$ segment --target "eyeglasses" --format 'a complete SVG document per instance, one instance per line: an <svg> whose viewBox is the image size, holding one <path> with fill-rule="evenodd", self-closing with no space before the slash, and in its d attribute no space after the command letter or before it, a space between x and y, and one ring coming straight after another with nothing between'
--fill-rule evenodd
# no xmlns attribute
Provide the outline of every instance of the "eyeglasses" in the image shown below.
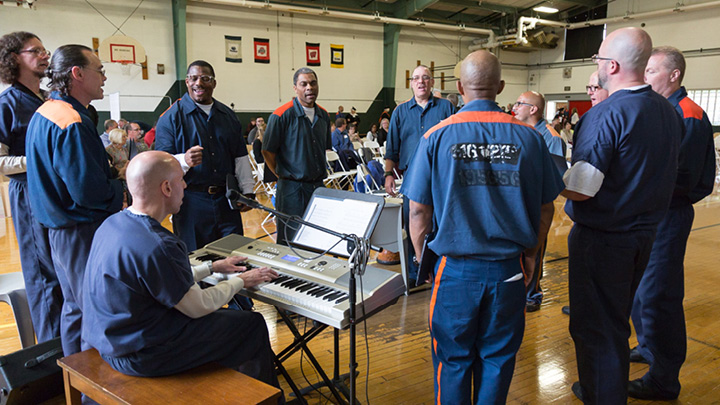
<svg viewBox="0 0 720 405"><path fill-rule="evenodd" d="M141 129L134 129L132 128L127 131L129 132L138 132L142 134L143 133L145 132Z"/></svg>
<svg viewBox="0 0 720 405"><path fill-rule="evenodd" d="M94 68L87 66L86 66L82 68L85 69L87 69L95 71L99 73L103 76L106 76L106 72L104 68Z"/></svg>
<svg viewBox="0 0 720 405"><path fill-rule="evenodd" d="M45 56L49 57L51 56L51 52L46 49L42 48L31 48L33 49L21 50L17 53L32 53L39 57L43 57Z"/></svg>
<svg viewBox="0 0 720 405"><path fill-rule="evenodd" d="M212 82L214 80L214 76L206 75L187 75L186 78L188 81L193 82L197 81L199 79L201 82L206 83Z"/></svg>
<svg viewBox="0 0 720 405"><path fill-rule="evenodd" d="M615 61L618 62L615 59L606 57L602 57L597 54L596 54L591 57L591 61L596 64L601 60Z"/></svg>
<svg viewBox="0 0 720 405"><path fill-rule="evenodd" d="M425 75L421 76L414 76L410 78L412 80L410 81L417 82L421 81L425 82L428 81L432 79L432 77Z"/></svg>
<svg viewBox="0 0 720 405"><path fill-rule="evenodd" d="M523 105L531 107L535 105L529 103L521 102L518 101L513 104L514 107L517 107Z"/></svg>
<svg viewBox="0 0 720 405"><path fill-rule="evenodd" d="M587 86L586 87L586 91L589 92L593 93L600 89L602 89L602 87L595 85L589 85Z"/></svg>

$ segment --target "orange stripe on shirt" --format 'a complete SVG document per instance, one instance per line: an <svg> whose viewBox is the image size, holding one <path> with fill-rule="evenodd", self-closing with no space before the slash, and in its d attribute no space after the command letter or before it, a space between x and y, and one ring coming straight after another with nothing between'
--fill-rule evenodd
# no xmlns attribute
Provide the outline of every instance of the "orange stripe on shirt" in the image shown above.
<svg viewBox="0 0 720 405"><path fill-rule="evenodd" d="M681 108L683 113L683 118L694 118L702 121L704 110L699 106L693 101L689 97L685 97L678 103Z"/></svg>
<svg viewBox="0 0 720 405"><path fill-rule="evenodd" d="M161 117L171 109L174 105L180 101L180 99L177 99L175 102L170 105L171 106L167 108L160 116Z"/></svg>
<svg viewBox="0 0 720 405"><path fill-rule="evenodd" d="M426 139L432 133L448 125L471 122L488 123L506 123L524 126L535 129L530 125L525 123L503 112L487 111L468 111L457 113L442 121L426 132L424 136Z"/></svg>
<svg viewBox="0 0 720 405"><path fill-rule="evenodd" d="M559 137L561 138L560 134L549 124L546 124L547 129L548 129L552 136Z"/></svg>
<svg viewBox="0 0 720 405"><path fill-rule="evenodd" d="M273 115L281 116L281 115L289 109L293 107L293 99L285 104L277 108L273 113Z"/></svg>
<svg viewBox="0 0 720 405"><path fill-rule="evenodd" d="M443 256L440 263L439 268L438 266L438 271L434 280L434 287L431 299L429 313L429 321L430 329L432 332L432 321L437 295L438 289L442 275L446 262L446 256Z"/></svg>
<svg viewBox="0 0 720 405"><path fill-rule="evenodd" d="M60 100L56 100L52 99L45 102L42 106L38 108L37 112L63 130L73 124L82 122L79 112L74 109L70 103Z"/></svg>

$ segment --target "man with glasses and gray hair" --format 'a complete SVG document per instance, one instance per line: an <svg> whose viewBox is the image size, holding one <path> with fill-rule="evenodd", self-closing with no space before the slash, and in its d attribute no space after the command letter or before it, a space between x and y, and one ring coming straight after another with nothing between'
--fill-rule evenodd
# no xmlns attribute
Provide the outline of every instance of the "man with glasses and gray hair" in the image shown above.
<svg viewBox="0 0 720 405"><path fill-rule="evenodd" d="M61 286L64 299L60 326L63 352L69 355L80 351L82 294L83 276L92 240L96 230L105 218L121 209L123 201L123 187L120 180L112 179L106 153L88 110L91 101L103 98L103 86L106 78L102 63L89 47L79 45L64 45L56 50L46 71L52 92L49 98L34 114L27 129L26 151L27 159L27 179L32 213L41 224L48 228L52 259Z"/></svg>
<svg viewBox="0 0 720 405"><path fill-rule="evenodd" d="M408 169L417 146L423 134L444 119L454 114L455 108L448 100L432 96L432 91L434 84L434 79L428 66L420 65L414 69L410 80L413 97L409 100L397 106L391 117L386 144L385 165L385 191L392 196L397 195L395 183L396 173L401 173ZM418 272L417 259L412 243L407 243L406 258L406 267L408 271L408 286L414 288ZM407 198L403 198L403 226L409 236L409 211ZM392 263L389 258L384 256L382 251L377 261L388 264Z"/></svg>
<svg viewBox="0 0 720 405"><path fill-rule="evenodd" d="M185 172L184 178L187 185L182 206L177 214L173 214L173 226L175 234L186 244L189 252L232 233L243 235L243 225L240 213L231 209L225 196L227 175L232 173L236 177L242 193L254 199L252 171L246 147L242 134L242 125L232 109L211 97L217 84L213 67L207 61L197 60L189 65L186 78L187 93L162 114L156 127L155 149L167 152L175 156Z"/></svg>
<svg viewBox="0 0 720 405"><path fill-rule="evenodd" d="M32 115L44 103L45 95L40 88L40 82L49 63L50 54L36 35L28 32L13 32L0 37L0 80L10 86L0 94L0 174L10 177L9 194L13 223L18 243L22 269L33 326L39 343L60 336L60 314L62 306L62 292L52 261L47 229L38 222L31 210L27 184L25 148L26 131Z"/></svg>

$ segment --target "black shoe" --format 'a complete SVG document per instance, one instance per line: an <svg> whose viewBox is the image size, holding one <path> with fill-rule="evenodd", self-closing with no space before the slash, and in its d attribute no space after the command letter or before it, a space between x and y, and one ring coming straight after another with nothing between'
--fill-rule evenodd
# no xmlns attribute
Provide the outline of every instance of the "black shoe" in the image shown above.
<svg viewBox="0 0 720 405"><path fill-rule="evenodd" d="M629 357L629 361L635 363L649 364L649 361L643 357L641 353L639 351L637 345L636 347L631 349Z"/></svg>
<svg viewBox="0 0 720 405"><path fill-rule="evenodd" d="M526 302L526 312L535 312L539 310L541 304L528 302L527 304Z"/></svg>
<svg viewBox="0 0 720 405"><path fill-rule="evenodd" d="M641 378L628 382L628 395L633 398L648 400L673 400L678 398L678 394L673 394L657 390L653 388L648 384L646 384Z"/></svg>
<svg viewBox="0 0 720 405"><path fill-rule="evenodd" d="M571 389L574 395L580 400L584 402L582 388L579 382L576 382L572 384Z"/></svg>
<svg viewBox="0 0 720 405"><path fill-rule="evenodd" d="M561 310L562 313L569 316L570 314L570 306L563 306Z"/></svg>

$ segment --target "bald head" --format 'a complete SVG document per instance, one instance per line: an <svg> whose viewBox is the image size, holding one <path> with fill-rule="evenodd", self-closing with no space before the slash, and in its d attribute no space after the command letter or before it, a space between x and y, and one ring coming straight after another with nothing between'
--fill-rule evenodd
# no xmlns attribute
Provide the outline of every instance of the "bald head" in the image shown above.
<svg viewBox="0 0 720 405"><path fill-rule="evenodd" d="M458 83L458 88L466 103L476 99L484 99L495 100L496 96L503 90L504 83L501 79L501 66L499 61L496 56L489 52L484 50L479 50L470 54L463 60L460 70L460 80Z"/></svg>
<svg viewBox="0 0 720 405"><path fill-rule="evenodd" d="M151 211L157 211L163 218L168 214L177 212L174 205L179 209L177 202L181 202L184 186L182 169L178 161L169 153L158 151L148 151L138 155L130 161L126 173L126 177L129 191L133 197L133 206L140 206L141 211L155 217ZM178 200L178 192L180 195Z"/></svg>
<svg viewBox="0 0 720 405"><path fill-rule="evenodd" d="M545 102L544 96L537 92L533 91L529 91L521 94L518 98L513 108L516 118L526 123L533 125L537 124L543 117Z"/></svg>
<svg viewBox="0 0 720 405"><path fill-rule="evenodd" d="M652 51L652 41L648 33L639 28L629 27L613 31L602 43L599 52L599 57L604 59L598 61L598 68L600 85L612 92L622 88L644 83L643 77L645 68Z"/></svg>

